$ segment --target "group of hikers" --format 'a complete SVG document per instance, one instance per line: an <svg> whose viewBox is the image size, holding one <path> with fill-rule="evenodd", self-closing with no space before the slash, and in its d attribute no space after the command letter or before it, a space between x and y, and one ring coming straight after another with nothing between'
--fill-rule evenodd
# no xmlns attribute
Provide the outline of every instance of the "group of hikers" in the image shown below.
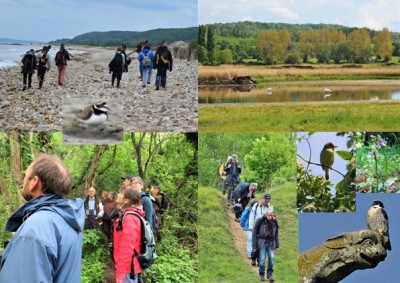
<svg viewBox="0 0 400 283"><path fill-rule="evenodd" d="M127 46L123 43L117 50L113 56L109 64L109 71L112 75L111 85L114 86L115 78L117 81L117 87L120 87L120 81L121 81L123 72L128 72L128 67L132 61L131 54L138 53L140 80L141 78L141 84L143 88L151 84L152 75L153 69L157 70L155 82L156 90L166 89L167 77L167 71L172 71L173 61L172 55L169 49L165 46L163 41L158 45L155 51L152 51L150 43L147 40L138 44L133 52L127 54L126 51Z"/></svg>
<svg viewBox="0 0 400 283"><path fill-rule="evenodd" d="M72 188L72 178L68 169L60 159L55 156L47 154L41 154L34 159L27 169L23 182L22 195L27 202L8 218L5 230L11 232L15 232L11 240L5 244L5 248L0 257L0 282L47 282L62 283L66 282L77 283L81 281L82 235L84 229L102 229L109 241L109 249L116 268L115 283L131 283L144 282L143 272L157 259L155 236L160 237L161 214L168 209L170 202L166 195L161 192L159 187L151 186L147 194L144 190L144 183L141 178L130 175L122 177L122 185L117 194L103 192L100 199L97 198L96 191L93 187L88 189L86 198L66 199Z"/></svg>
<svg viewBox="0 0 400 283"><path fill-rule="evenodd" d="M151 84L152 74L153 70L157 70L155 82L156 90L166 89L167 79L167 71L172 71L173 61L172 54L163 41L157 46L156 51L152 51L150 43L146 41L139 43L134 51L128 54L126 52L127 45L123 43L117 49L108 65L110 74L112 74L111 85L114 86L116 81L116 87L119 88L123 72L128 72L128 67L132 61L131 54L138 53L139 70L141 82L143 88ZM51 57L49 53L51 49L51 45L47 45L40 50L29 49L23 57L21 61L22 62L23 86L23 91L32 87L32 77L36 70L40 89L42 88L46 72L49 72L51 68ZM58 85L63 86L65 79L65 75L67 67L67 62L74 56L66 50L64 44L60 44L60 49L56 54L55 59L55 63L58 69Z"/></svg>
<svg viewBox="0 0 400 283"><path fill-rule="evenodd" d="M235 153L228 157L227 162L220 164L219 173L223 194L227 193L227 204L235 214L235 221L240 223L246 234L247 238L246 250L248 259L250 259L253 266L258 266L260 281L265 281L274 282L273 273L274 269L274 253L279 247L279 227L278 222L275 216L270 194L265 194L261 200L256 198L254 193L258 187L257 183L252 183L242 182L239 175L243 172ZM266 255L268 258L268 263L267 268L265 267Z"/></svg>
<svg viewBox="0 0 400 283"><path fill-rule="evenodd" d="M115 193L103 191L98 199L95 188L91 187L87 190L87 195L84 201L85 220L84 229L101 229L107 237L110 256L114 260L116 268L116 278L117 282L136 282L134 281L123 281L127 272L131 273L131 261L132 254L127 257L127 253L132 250L139 254L141 247L141 235L143 228L138 218L134 217L125 217L132 212L136 213L145 219L149 225L156 240L154 244L161 241L162 214L169 209L170 201L166 193L162 192L159 186L153 185L144 192L144 183L141 178L128 174L122 178L122 186L117 195ZM143 271L137 259L134 259L134 273L138 275L138 282L144 282Z"/></svg>
<svg viewBox="0 0 400 283"><path fill-rule="evenodd" d="M44 81L45 74L50 71L51 67L51 58L49 52L51 49L51 45L47 45L40 50L29 49L23 57L21 61L23 63L21 72L23 75L23 92L27 89L32 87L32 77L36 69L39 83L39 89L41 89ZM65 49L65 45L61 43L60 49L56 54L55 59L55 63L58 69L58 85L62 86L64 84L65 76L67 65L67 61L74 57Z"/></svg>

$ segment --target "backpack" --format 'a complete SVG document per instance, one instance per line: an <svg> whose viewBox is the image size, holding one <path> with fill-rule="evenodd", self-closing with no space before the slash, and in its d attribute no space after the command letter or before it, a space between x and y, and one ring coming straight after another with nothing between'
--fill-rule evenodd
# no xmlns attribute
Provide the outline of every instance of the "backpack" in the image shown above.
<svg viewBox="0 0 400 283"><path fill-rule="evenodd" d="M149 52L146 54L145 54L142 52L141 52L143 55L144 56L142 61L142 65L146 67L147 67L151 65L151 60L148 55L149 55L150 52Z"/></svg>
<svg viewBox="0 0 400 283"><path fill-rule="evenodd" d="M161 63L161 62L166 65L167 64L169 64L169 52L167 48L163 48L160 54L159 55L159 59L162 60L158 62Z"/></svg>
<svg viewBox="0 0 400 283"><path fill-rule="evenodd" d="M112 60L114 61L113 64L115 66L122 66L123 62L123 59L122 54L117 52L115 55L114 59Z"/></svg>
<svg viewBox="0 0 400 283"><path fill-rule="evenodd" d="M35 63L34 56L30 54L27 54L25 58L24 67L25 70L29 70L36 69L36 65Z"/></svg>
<svg viewBox="0 0 400 283"><path fill-rule="evenodd" d="M131 265L131 270L130 275L133 280L135 275L134 270L134 264L133 259L135 256L138 260L141 268L144 270L151 266L155 261L157 257L157 253L156 251L154 235L149 223L135 211L128 211L124 214L123 218L128 214L132 214L137 216L140 220L141 226L141 244L140 251L133 250Z"/></svg>
<svg viewBox="0 0 400 283"><path fill-rule="evenodd" d="M59 53L58 51L55 58L55 62L57 66L61 65L65 65L66 62L65 53L63 53L59 51Z"/></svg>
<svg viewBox="0 0 400 283"><path fill-rule="evenodd" d="M156 213L153 207L151 218L152 218L152 221L151 228L154 235L158 235L159 233L159 221ZM140 196L142 197L141 198L145 197L149 197L151 201L151 199L150 196L148 194L144 194Z"/></svg>
<svg viewBox="0 0 400 283"><path fill-rule="evenodd" d="M170 200L165 192L162 192L160 193L162 197L161 206L160 208L162 213L165 211L168 211L170 206L171 201Z"/></svg>
<svg viewBox="0 0 400 283"><path fill-rule="evenodd" d="M248 220L250 216L251 210L250 206L249 208L246 208L242 214L240 220L240 225L243 229L245 226L245 224Z"/></svg>
<svg viewBox="0 0 400 283"><path fill-rule="evenodd" d="M47 61L47 52L43 53L42 52L39 58L39 65L43 66L46 65Z"/></svg>

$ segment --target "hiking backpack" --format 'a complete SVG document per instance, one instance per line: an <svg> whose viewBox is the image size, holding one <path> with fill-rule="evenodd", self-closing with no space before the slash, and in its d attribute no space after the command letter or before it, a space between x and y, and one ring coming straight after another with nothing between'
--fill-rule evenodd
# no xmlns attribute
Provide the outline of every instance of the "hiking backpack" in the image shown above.
<svg viewBox="0 0 400 283"><path fill-rule="evenodd" d="M117 52L115 55L114 60L114 66L122 66L123 62L123 59L122 54Z"/></svg>
<svg viewBox="0 0 400 283"><path fill-rule="evenodd" d="M151 218L152 220L151 228L154 235L158 235L159 233L159 221L156 213L153 207ZM147 193L142 195L141 194L141 198L145 197L145 196L150 198L151 201L151 198Z"/></svg>
<svg viewBox="0 0 400 283"><path fill-rule="evenodd" d="M39 59L39 65L44 66L46 65L47 61L47 52L43 52L45 53L41 53Z"/></svg>
<svg viewBox="0 0 400 283"><path fill-rule="evenodd" d="M27 54L25 58L24 66L25 70L29 70L36 69L36 65L35 63L34 56L30 54Z"/></svg>
<svg viewBox="0 0 400 283"><path fill-rule="evenodd" d="M245 224L248 219L249 219L251 211L251 207L249 207L245 209L242 214L240 220L240 225L243 229L245 226Z"/></svg>
<svg viewBox="0 0 400 283"><path fill-rule="evenodd" d="M170 200L165 192L162 192L160 193L162 197L161 204L161 208L160 206L161 212L162 214L164 211L168 211L170 206L171 201Z"/></svg>
<svg viewBox="0 0 400 283"><path fill-rule="evenodd" d="M59 51L56 55L55 60L55 62L57 66L64 65L65 65L66 62L65 53L63 53Z"/></svg>
<svg viewBox="0 0 400 283"><path fill-rule="evenodd" d="M151 53L149 52L146 54L145 54L142 52L141 52L143 55L142 65L146 67L150 66L151 64L151 60L148 55Z"/></svg>
<svg viewBox="0 0 400 283"><path fill-rule="evenodd" d="M157 257L157 253L156 251L154 235L149 223L135 211L128 211L124 214L123 218L128 214L132 214L137 216L140 220L141 226L141 242L140 251L134 250L132 255L131 268L130 277L135 276L134 269L134 264L133 259L135 256L138 260L141 268L144 270L151 266L155 261Z"/></svg>
<svg viewBox="0 0 400 283"><path fill-rule="evenodd" d="M169 52L167 48L165 48L160 52L159 57L159 63L161 63L165 65L169 64L170 63L169 58Z"/></svg>

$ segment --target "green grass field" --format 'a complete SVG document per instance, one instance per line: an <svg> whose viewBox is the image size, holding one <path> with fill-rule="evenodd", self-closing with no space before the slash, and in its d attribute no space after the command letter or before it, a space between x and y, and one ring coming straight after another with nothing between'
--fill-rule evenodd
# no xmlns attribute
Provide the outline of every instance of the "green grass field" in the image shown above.
<svg viewBox="0 0 400 283"><path fill-rule="evenodd" d="M199 202L199 219L198 223L199 255L199 283L209 283L219 282L223 283L252 282L259 282L258 275L251 268L248 263L235 248L229 227L225 207L224 199L221 192L211 187L200 187L198 192ZM275 253L275 270L274 275L278 283L290 283L297 282L297 268L298 246L296 199L296 187L295 183L290 183L279 187L267 190L271 195L273 203L280 227L280 250ZM262 193L258 195L261 197Z"/></svg>
<svg viewBox="0 0 400 283"><path fill-rule="evenodd" d="M400 120L400 103L391 101L379 102L369 102L363 102L351 103L347 102L339 103L316 103L298 104L294 103L276 104L242 104L210 105L199 105L199 122L198 127L200 132L259 132L276 131L280 132L303 131L379 131L400 131L400 124L396 122Z"/></svg>

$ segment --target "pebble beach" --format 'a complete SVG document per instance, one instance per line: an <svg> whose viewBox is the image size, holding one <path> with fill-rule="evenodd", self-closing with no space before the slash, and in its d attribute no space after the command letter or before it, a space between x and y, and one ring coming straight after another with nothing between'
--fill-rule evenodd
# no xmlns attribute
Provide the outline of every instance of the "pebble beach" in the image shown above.
<svg viewBox="0 0 400 283"><path fill-rule="evenodd" d="M53 58L51 70L46 73L45 79L42 89L38 89L38 81L35 73L32 78L32 88L22 92L23 87L21 69L18 65L0 69L0 127L6 131L23 131L49 132L62 130L62 112L63 99L80 98L94 102L105 101L112 99L121 103L123 111L123 130L129 132L196 132L198 119L197 104L197 60L174 59L173 70L167 74L167 89L156 91L154 86L156 70L153 70L151 85L142 88L139 76L139 65L134 52L132 62L129 66L129 71L123 74L120 88L112 87L108 64L116 50L98 47L65 46L67 49L72 48L81 52L68 62L64 86L58 86L57 79L58 71ZM127 53L133 51L128 48Z"/></svg>

